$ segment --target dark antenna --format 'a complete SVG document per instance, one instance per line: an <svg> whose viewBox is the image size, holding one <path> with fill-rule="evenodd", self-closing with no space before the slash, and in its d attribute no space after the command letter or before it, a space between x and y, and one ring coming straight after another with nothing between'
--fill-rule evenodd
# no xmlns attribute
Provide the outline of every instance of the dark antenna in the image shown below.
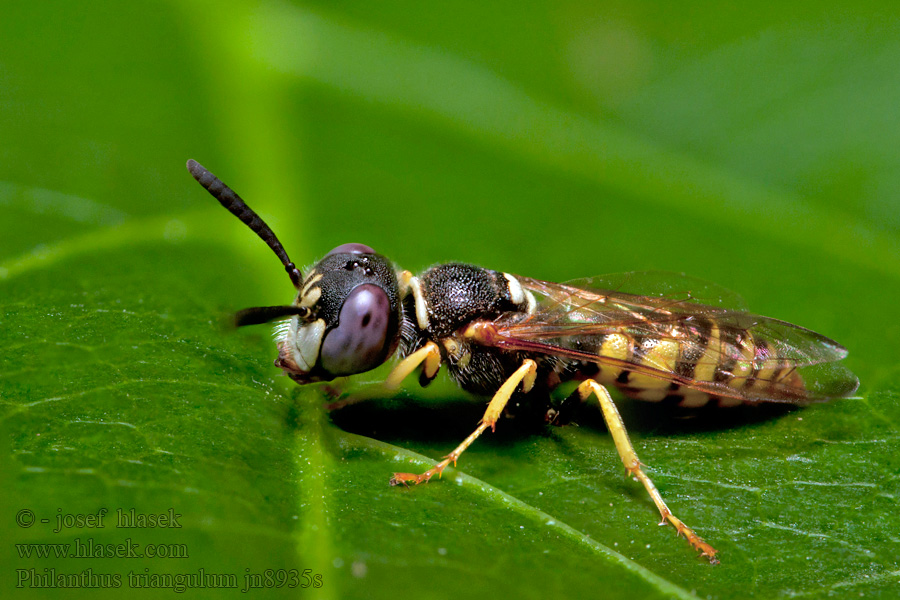
<svg viewBox="0 0 900 600"><path fill-rule="evenodd" d="M235 314L234 319L234 324L238 327L260 324L288 316L299 315L305 318L309 313L309 309L305 307L283 305L285 306L278 306L255 307L244 309Z"/></svg>
<svg viewBox="0 0 900 600"><path fill-rule="evenodd" d="M204 167L191 158L187 163L187 169L198 182L229 211L243 222L269 246L282 262L295 287L299 289L302 279L302 275L300 271L289 258L282 245L274 233L264 221L230 188Z"/></svg>

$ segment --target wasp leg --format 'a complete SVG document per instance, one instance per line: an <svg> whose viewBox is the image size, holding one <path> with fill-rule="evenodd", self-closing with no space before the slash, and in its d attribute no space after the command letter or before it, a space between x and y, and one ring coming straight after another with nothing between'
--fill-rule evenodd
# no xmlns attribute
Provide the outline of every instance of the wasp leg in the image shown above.
<svg viewBox="0 0 900 600"><path fill-rule="evenodd" d="M369 390L352 394L350 397L324 405L327 410L335 410L371 398L378 397L380 392L393 391L397 389L405 378L411 374L420 364L424 364L422 375L422 380L428 382L436 376L441 363L441 356L438 346L434 342L428 341L424 346L411 354L398 363L380 386L376 386Z"/></svg>
<svg viewBox="0 0 900 600"><path fill-rule="evenodd" d="M524 393L530 391L534 384L536 376L536 362L527 358L523 363L501 386L491 400L477 429L439 463L424 473L418 475L409 473L395 473L390 481L391 485L395 485L412 483L417 484L428 481L435 475L440 476L442 472L451 462L455 465L460 455L489 427L494 431L496 423L512 395L521 382Z"/></svg>
<svg viewBox="0 0 900 600"><path fill-rule="evenodd" d="M660 526L670 522L676 529L677 533L683 535L693 547L707 557L712 564L719 563L715 556L717 551L703 540L672 513L663 500L657 488L641 468L641 464L629 439L620 415L606 388L595 381L589 379L584 381L578 386L577 391L582 400L586 400L592 393L597 397L607 426L613 438L617 450L625 466L628 475L634 476L642 483L663 517Z"/></svg>
<svg viewBox="0 0 900 600"><path fill-rule="evenodd" d="M395 366L384 382L384 387L391 390L398 388L403 380L413 372L420 364L424 364L423 371L423 375L429 379L433 379L436 375L441 363L441 357L439 348L436 343L430 341L408 356Z"/></svg>

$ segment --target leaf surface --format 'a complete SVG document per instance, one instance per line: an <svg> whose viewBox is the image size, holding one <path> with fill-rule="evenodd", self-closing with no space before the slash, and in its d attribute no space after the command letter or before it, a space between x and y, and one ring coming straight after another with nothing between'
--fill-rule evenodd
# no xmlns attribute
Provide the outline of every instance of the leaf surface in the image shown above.
<svg viewBox="0 0 900 600"><path fill-rule="evenodd" d="M5 589L39 598L48 592L16 579L52 572L120 575L121 587L135 588L149 574L224 574L266 596L357 597L542 597L893 597L900 582L897 554L900 486L895 300L900 294L900 222L896 220L900 141L897 19L889 5L755 8L751 15L699 3L688 6L473 3L453 7L194 2L130 4L119 12L60 4L50 15L12 6L0 24L5 143L0 148L0 481ZM223 324L233 309L290 301L287 277L263 245L208 197L183 169L185 159L196 158L237 190L269 222L299 265L344 242L365 242L412 271L454 259L552 281L634 270L682 271L736 290L753 311L817 330L845 345L863 384L857 397L794 410L742 410L680 418L649 404L620 403L639 457L674 512L721 552L721 565L710 567L664 526L640 485L627 479L598 412L586 406L576 426L549 428L527 418L504 419L438 481L409 489L388 487L391 472L425 470L472 431L484 407L445 382L326 412L327 390L293 386L270 365L275 353L266 327L235 333ZM25 558L20 544L72 544L162 544L182 558ZM179 527L116 528L117 511L178 516ZM106 507L105 527L55 527L57 516L96 514ZM319 576L322 587L279 587L281 569ZM121 590L52 589L58 597L118 596ZM23 508L49 523L15 525ZM191 597L222 597L208 582ZM383 378L384 369L356 378L359 386ZM149 586L147 597L172 593Z"/></svg>

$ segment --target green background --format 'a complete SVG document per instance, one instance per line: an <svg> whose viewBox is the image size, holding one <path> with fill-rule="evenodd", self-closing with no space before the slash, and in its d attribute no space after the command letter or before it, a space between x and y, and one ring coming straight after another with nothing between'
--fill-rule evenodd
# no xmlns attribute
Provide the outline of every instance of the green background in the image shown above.
<svg viewBox="0 0 900 600"><path fill-rule="evenodd" d="M789 4L516 2L378 3L180 2L0 4L0 516L2 592L35 597L119 597L120 590L15 589L18 568L63 573L231 573L298 568L323 577L321 588L252 590L247 597L580 597L894 597L900 588L900 463L896 305L900 292L900 19L892 3L793 3ZM750 410L676 420L651 406L621 403L637 452L674 512L719 550L722 564L710 567L664 526L639 484L627 479L600 417L588 410L578 427L552 428L510 419L479 441L441 481L409 490L388 487L390 472L424 470L472 430L483 409L445 382L326 413L326 389L294 386L271 365L275 353L267 327L232 333L222 322L235 308L290 301L290 283L267 248L207 195L184 170L186 158L196 158L236 189L267 219L297 263L310 264L337 244L362 241L412 271L453 259L555 281L612 272L655 269L685 272L737 291L754 311L810 327L844 343L862 383L858 396L794 411ZM184 544L189 558L25 559L14 543L70 543L76 538L102 544ZM57 515L133 508L142 513L178 512L180 529L53 529ZM190 589L184 597L239 597L239 590ZM52 523L18 527L15 518L23 508ZM357 377L358 384L378 381L384 370ZM172 590L150 589L138 596L171 597Z"/></svg>

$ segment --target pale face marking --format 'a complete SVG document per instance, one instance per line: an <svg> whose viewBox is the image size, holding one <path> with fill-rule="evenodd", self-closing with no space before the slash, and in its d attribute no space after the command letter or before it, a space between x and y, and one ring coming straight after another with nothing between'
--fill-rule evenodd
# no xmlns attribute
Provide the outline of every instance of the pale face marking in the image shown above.
<svg viewBox="0 0 900 600"><path fill-rule="evenodd" d="M321 287L313 287L303 293L299 306L303 307L310 308L317 303L321 296Z"/></svg>
<svg viewBox="0 0 900 600"><path fill-rule="evenodd" d="M302 298L304 296L308 293L310 287L322 279L323 275L321 274L317 274L314 270L309 273L306 281L300 291L298 297Z"/></svg>
<svg viewBox="0 0 900 600"><path fill-rule="evenodd" d="M298 321L296 316L292 321L293 341L292 347L294 360L298 366L303 371L310 371L315 365L318 360L320 350L326 325L324 319L318 319L314 322L305 324L299 327L294 331L294 323Z"/></svg>

